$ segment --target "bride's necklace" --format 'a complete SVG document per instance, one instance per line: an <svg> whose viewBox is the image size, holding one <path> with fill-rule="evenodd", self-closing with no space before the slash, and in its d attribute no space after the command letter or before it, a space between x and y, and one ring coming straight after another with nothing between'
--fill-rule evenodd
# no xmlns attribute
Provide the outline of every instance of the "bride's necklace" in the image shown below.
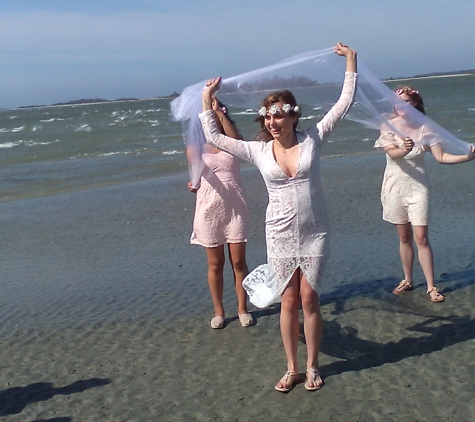
<svg viewBox="0 0 475 422"><path fill-rule="evenodd" d="M286 147L285 147L281 144L282 149L284 154L290 149L297 145L298 141L296 140L294 140L290 146Z"/></svg>

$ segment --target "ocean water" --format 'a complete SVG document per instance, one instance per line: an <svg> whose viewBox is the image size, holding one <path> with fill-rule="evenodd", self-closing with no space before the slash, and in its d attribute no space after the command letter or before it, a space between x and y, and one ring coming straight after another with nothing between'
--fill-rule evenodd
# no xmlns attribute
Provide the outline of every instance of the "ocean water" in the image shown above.
<svg viewBox="0 0 475 422"><path fill-rule="evenodd" d="M187 171L181 124L171 120L168 98L94 104L40 107L0 110L0 176L1 182L0 201L5 201L131 181L170 175ZM427 114L460 138L475 143L475 75L455 76L411 79L387 82L391 88L404 84L410 84L420 91L425 101ZM373 143L378 134L348 121L342 121L323 150L324 157L373 152ZM257 111L235 112L230 112L245 137L251 138L259 129L254 121ZM318 110L305 110L300 125L303 129L313 124L322 117Z"/></svg>

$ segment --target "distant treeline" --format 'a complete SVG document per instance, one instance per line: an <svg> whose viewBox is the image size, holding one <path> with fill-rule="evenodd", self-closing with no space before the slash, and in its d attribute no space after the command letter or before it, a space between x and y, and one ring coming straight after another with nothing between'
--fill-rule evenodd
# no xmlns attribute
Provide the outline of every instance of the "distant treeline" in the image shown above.
<svg viewBox="0 0 475 422"><path fill-rule="evenodd" d="M54 103L53 105L55 106L62 105L72 105L79 104L100 103L106 103L116 101L131 101L138 100L135 98L121 98L113 101L105 99L99 98L90 99L86 99L82 98L84 99L75 100L67 102Z"/></svg>
<svg viewBox="0 0 475 422"><path fill-rule="evenodd" d="M276 87L285 87L290 89L294 88L311 87L318 85L317 81L304 76L287 78L275 76L275 77L259 81L259 83L245 83L239 88L244 91L249 91L272 90ZM446 72L438 72L422 74L411 76L407 76L391 77L383 80L388 81L400 79L404 79L428 77L444 76L466 74L475 74L475 69L465 70ZM110 100L99 98L92 99L82 99L65 102L55 103L54 106L99 103L104 103L124 101L137 101L137 98L121 98L114 100ZM167 96L150 98L151 99L173 99L179 96L179 94L175 92ZM22 106L19 108L42 107L46 105L35 105L33 106ZM221 93L225 93L225 89L221 88Z"/></svg>
<svg viewBox="0 0 475 422"><path fill-rule="evenodd" d="M130 101L137 101L142 100L137 98L119 98L114 100L110 100L101 98L83 98L83 99L68 101L70 102L60 102L52 104L52 106L75 105L87 104L98 103L123 102ZM162 97L146 98L149 99L172 99L177 97L180 95L175 92L168 96ZM30 105L28 106L21 106L18 108L28 108L43 107L47 107L50 105Z"/></svg>
<svg viewBox="0 0 475 422"><path fill-rule="evenodd" d="M137 101L141 99L135 98L119 98L114 100L110 100L99 98L94 98L92 99L82 99L65 102L57 103L53 104L54 106L63 105L87 104L94 103L101 103L116 102ZM164 97L155 97L156 99L175 98L179 96L180 95L175 92L174 93L168 96Z"/></svg>

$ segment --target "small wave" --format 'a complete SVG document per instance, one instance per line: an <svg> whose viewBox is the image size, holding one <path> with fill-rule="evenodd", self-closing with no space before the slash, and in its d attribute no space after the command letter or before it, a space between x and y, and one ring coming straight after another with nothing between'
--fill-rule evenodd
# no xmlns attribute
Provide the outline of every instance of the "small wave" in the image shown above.
<svg viewBox="0 0 475 422"><path fill-rule="evenodd" d="M117 152L99 153L81 153L75 156L72 156L68 159L88 158L100 157L104 157L118 155L124 155L131 154L131 151L115 151Z"/></svg>
<svg viewBox="0 0 475 422"><path fill-rule="evenodd" d="M300 117L300 120L311 120L316 119L316 116L312 115L305 117Z"/></svg>
<svg viewBox="0 0 475 422"><path fill-rule="evenodd" d="M230 114L237 115L254 115L258 112L252 109L245 109L247 110L240 112L235 112Z"/></svg>
<svg viewBox="0 0 475 422"><path fill-rule="evenodd" d="M42 145L48 145L59 142L59 140L55 140L55 141L44 142L34 141L28 141L24 142L26 146L30 146L29 147L33 146Z"/></svg>
<svg viewBox="0 0 475 422"><path fill-rule="evenodd" d="M38 130L43 129L43 126L39 125L37 126L33 126L32 129L33 132Z"/></svg>
<svg viewBox="0 0 475 422"><path fill-rule="evenodd" d="M89 124L83 124L81 125L77 128L75 130L76 132L81 131L88 131L86 132L92 131L91 125L90 127Z"/></svg>
<svg viewBox="0 0 475 422"><path fill-rule="evenodd" d="M11 142L5 142L7 143L0 144L0 148L6 148L4 149L16 147L18 146L18 144Z"/></svg>
<svg viewBox="0 0 475 422"><path fill-rule="evenodd" d="M162 152L162 155L175 155L182 154L182 152L175 150L171 150L173 151L166 151Z"/></svg>
<svg viewBox="0 0 475 422"><path fill-rule="evenodd" d="M181 135L176 134L172 133L173 134L160 134L160 138L159 139L155 139L154 142L160 142L160 139L169 138L176 138L182 140L183 140ZM151 137L153 137L152 135Z"/></svg>
<svg viewBox="0 0 475 422"><path fill-rule="evenodd" d="M62 121L66 119L58 118L52 118L50 119L43 119L39 121L42 122L46 122L61 121Z"/></svg>
<svg viewBox="0 0 475 422"><path fill-rule="evenodd" d="M121 152L112 152L100 154L96 155L100 157L103 156L109 156L125 154L130 154L130 152L128 151L125 151Z"/></svg>
<svg viewBox="0 0 475 422"><path fill-rule="evenodd" d="M26 126L21 126L23 127L14 128L12 129L0 128L0 133L7 133L11 132L13 133L22 131L25 127Z"/></svg>
<svg viewBox="0 0 475 422"><path fill-rule="evenodd" d="M468 108L469 111L475 111L475 108Z"/></svg>

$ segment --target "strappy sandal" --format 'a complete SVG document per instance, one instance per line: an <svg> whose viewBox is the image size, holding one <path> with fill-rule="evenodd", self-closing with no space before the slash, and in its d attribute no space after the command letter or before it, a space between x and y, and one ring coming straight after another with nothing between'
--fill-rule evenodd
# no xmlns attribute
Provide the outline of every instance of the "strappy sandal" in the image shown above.
<svg viewBox="0 0 475 422"><path fill-rule="evenodd" d="M323 387L324 382L320 375L318 369L312 368L308 368L306 371L306 375L307 379L304 385L305 389L308 391L315 391ZM320 380L321 384L317 384L318 380Z"/></svg>
<svg viewBox="0 0 475 422"><path fill-rule="evenodd" d="M429 294L430 300L433 302L442 302L446 299L445 298L440 292L438 288L434 287L431 287L433 288L427 290L427 294ZM434 295L430 294L433 293L434 293Z"/></svg>
<svg viewBox="0 0 475 422"><path fill-rule="evenodd" d="M275 387L276 390L280 392L286 393L292 390L294 386L299 379L300 375L298 372L291 371L287 371L276 386ZM285 387L279 387L279 384L285 384ZM291 381L289 384L289 379L291 379Z"/></svg>
<svg viewBox="0 0 475 422"><path fill-rule="evenodd" d="M395 289L393 289L392 293L398 295L405 293L407 291L415 290L414 289L413 284L403 279Z"/></svg>

